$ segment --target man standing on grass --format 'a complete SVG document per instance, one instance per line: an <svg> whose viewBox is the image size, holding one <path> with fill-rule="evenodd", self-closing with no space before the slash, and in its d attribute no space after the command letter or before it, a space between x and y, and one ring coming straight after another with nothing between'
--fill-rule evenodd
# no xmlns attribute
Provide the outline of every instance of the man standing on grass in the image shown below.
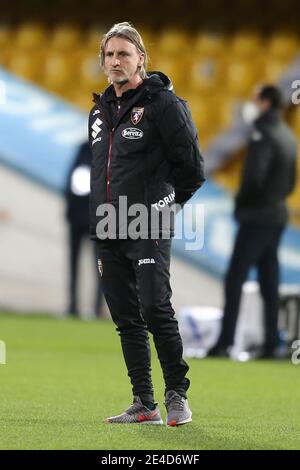
<svg viewBox="0 0 300 470"><path fill-rule="evenodd" d="M113 25L103 39L101 45L101 65L111 85L100 95L94 95L95 104L89 117L89 137L93 156L91 176L90 219L91 238L97 241L99 270L101 274L104 294L120 338L124 357L133 390L133 403L122 415L106 418L108 423L162 424L159 408L155 402L151 377L151 363L148 331L152 332L165 382L165 403L167 410L167 424L173 426L191 422L192 414L186 397L190 382L186 375L189 368L182 356L182 342L170 300L171 294L169 274L171 239L174 234L174 220L170 217L167 224L165 216L176 205L180 208L204 182L203 161L198 144L197 133L186 104L175 95L170 80L160 72L147 73L147 53L140 34L128 22ZM147 215L139 219L139 224L135 225L133 215L138 205L141 213L145 208ZM128 218L125 212L128 206Z"/></svg>
<svg viewBox="0 0 300 470"><path fill-rule="evenodd" d="M277 358L278 334L279 290L279 272L278 253L281 237L288 220L288 213L286 203L287 198L294 189L296 182L297 145L295 137L281 117L282 99L280 90L272 85L265 85L258 90L254 97L254 101L258 116L254 123L253 131L248 146L241 184L235 202L235 217L240 224L225 281L225 305L221 333L216 345L208 353L208 357L230 357L230 350L233 346L243 284L246 280L251 267L256 266L258 273L258 280L262 297L264 302L264 314L265 336L264 343L261 351L256 354L257 358L268 359Z"/></svg>

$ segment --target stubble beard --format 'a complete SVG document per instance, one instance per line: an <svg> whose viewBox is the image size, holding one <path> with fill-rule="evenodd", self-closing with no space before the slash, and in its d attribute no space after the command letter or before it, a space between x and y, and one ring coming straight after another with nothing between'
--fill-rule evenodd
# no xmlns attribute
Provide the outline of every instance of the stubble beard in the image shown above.
<svg viewBox="0 0 300 470"><path fill-rule="evenodd" d="M128 83L129 80L126 78L122 78L115 80L113 83L121 86L126 85L124 84Z"/></svg>
<svg viewBox="0 0 300 470"><path fill-rule="evenodd" d="M114 78L110 77L110 81L111 83L116 85L121 86L125 85L129 80L127 77L123 76L124 77Z"/></svg>

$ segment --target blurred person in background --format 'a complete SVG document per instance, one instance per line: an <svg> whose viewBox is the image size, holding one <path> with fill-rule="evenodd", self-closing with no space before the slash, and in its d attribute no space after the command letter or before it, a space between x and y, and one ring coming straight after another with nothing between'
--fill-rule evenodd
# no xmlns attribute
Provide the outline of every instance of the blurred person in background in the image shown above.
<svg viewBox="0 0 300 470"><path fill-rule="evenodd" d="M89 202L91 161L92 157L88 141L81 145L75 158L72 166L69 172L65 189L66 209L66 217L69 227L69 299L68 314L75 316L79 316L78 299L77 290L78 292L78 269L80 254L83 240L89 236ZM98 275L95 303L93 312L96 317L101 316L101 310L103 302L103 295L101 283L101 278L98 273L96 251L96 247L93 246L95 261L95 269Z"/></svg>
<svg viewBox="0 0 300 470"><path fill-rule="evenodd" d="M150 223L138 239L131 238L128 221L117 226L115 233L107 232L101 224L105 218L99 214L99 209L108 202L120 217L120 197L126 196L129 209L134 204L143 204L149 214L163 206L167 209L176 203L183 205L203 183L203 161L198 144L197 132L186 104L175 95L169 78L160 72L147 72L147 53L139 32L126 22L114 25L102 40L100 57L102 66L111 84L102 95L94 95L95 105L91 111L89 120L90 140L93 156L91 176L91 238L97 240L99 269L102 275L104 295L120 336L123 353L133 391L133 403L125 412L106 419L108 423L162 424L159 408L155 402L151 374L151 362L148 330L152 333L165 380L165 403L167 410L167 425L174 426L192 421L192 414L187 401L187 391L191 382L186 377L189 367L183 359L182 342L171 301L169 274L171 243L174 228L161 226L159 231Z"/></svg>
<svg viewBox="0 0 300 470"><path fill-rule="evenodd" d="M230 357L230 349L233 345L243 284L246 280L251 267L257 267L260 290L264 303L264 316L265 338L262 350L257 354L258 358L276 358L276 348L278 344L279 278L278 250L283 231L288 221L288 215L286 200L296 185L296 170L297 148L295 136L281 118L282 99L280 90L273 86L267 85L260 88L257 92L253 103L256 116L253 131L248 146L241 184L235 200L235 217L239 224L239 227L225 280L225 303L224 314L220 336L216 344L208 353L208 357Z"/></svg>

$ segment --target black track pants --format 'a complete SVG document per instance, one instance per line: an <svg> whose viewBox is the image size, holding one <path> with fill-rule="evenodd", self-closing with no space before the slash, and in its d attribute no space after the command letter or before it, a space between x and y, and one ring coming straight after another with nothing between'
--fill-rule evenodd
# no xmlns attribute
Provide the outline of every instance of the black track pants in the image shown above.
<svg viewBox="0 0 300 470"><path fill-rule="evenodd" d="M173 389L185 397L190 382L185 376L189 369L182 357L182 342L170 300L172 294L169 281L169 275L171 240L148 240L106 240L97 242L97 250L98 258L101 262L103 290L113 320L117 327L121 340L124 357L133 389L133 394L139 396L145 401L153 401L153 388L151 378L151 362L148 330L152 333L164 377L166 391Z"/></svg>
<svg viewBox="0 0 300 470"><path fill-rule="evenodd" d="M267 352L273 352L277 344L278 337L277 330L279 303L279 295L278 291L279 279L279 269L277 253L281 237L283 231L283 227L277 226L242 224L239 229L236 239L234 248L225 281L225 304L224 315L221 334L218 343L219 347L227 347L233 344L239 310L243 284L246 280L251 267L256 265L258 272L258 280L262 297L264 302L265 342L264 346Z"/></svg>

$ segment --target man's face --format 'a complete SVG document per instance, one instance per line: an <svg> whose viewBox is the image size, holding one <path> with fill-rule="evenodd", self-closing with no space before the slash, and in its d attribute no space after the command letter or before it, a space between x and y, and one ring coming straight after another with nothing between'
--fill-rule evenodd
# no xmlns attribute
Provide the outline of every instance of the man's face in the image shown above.
<svg viewBox="0 0 300 470"><path fill-rule="evenodd" d="M261 98L260 96L260 92L258 91L257 90L254 96L254 100L253 100L258 110L260 116L261 115L263 114L270 109L271 105L271 103L267 100Z"/></svg>
<svg viewBox="0 0 300 470"><path fill-rule="evenodd" d="M138 66L144 63L144 55L138 51L135 45L125 39L118 37L114 37L109 39L105 47L104 56L104 71L105 73L113 84L124 84L129 82L139 74L138 70Z"/></svg>

